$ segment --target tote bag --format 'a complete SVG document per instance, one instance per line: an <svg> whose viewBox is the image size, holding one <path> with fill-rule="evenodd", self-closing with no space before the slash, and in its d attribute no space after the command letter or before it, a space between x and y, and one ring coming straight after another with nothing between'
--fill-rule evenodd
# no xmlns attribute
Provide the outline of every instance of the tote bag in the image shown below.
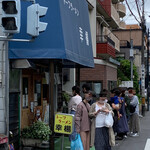
<svg viewBox="0 0 150 150"><path fill-rule="evenodd" d="M80 134L77 134L75 140L72 140L71 143L71 150L84 150L83 147L83 145L81 139Z"/></svg>
<svg viewBox="0 0 150 150"><path fill-rule="evenodd" d="M111 112L110 112L106 115L105 122L105 126L109 128L112 127L114 122Z"/></svg>

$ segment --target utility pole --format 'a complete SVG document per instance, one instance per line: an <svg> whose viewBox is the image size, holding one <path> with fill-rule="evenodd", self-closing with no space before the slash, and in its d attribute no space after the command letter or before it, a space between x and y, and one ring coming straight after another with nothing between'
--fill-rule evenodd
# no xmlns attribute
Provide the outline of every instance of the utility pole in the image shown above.
<svg viewBox="0 0 150 150"><path fill-rule="evenodd" d="M133 55L134 57L133 52L133 39L130 39L130 46L131 44L130 51L130 55L131 69L131 81L133 81L133 60L134 58Z"/></svg>
<svg viewBox="0 0 150 150"><path fill-rule="evenodd" d="M142 96L142 115L145 116L145 72L144 57L144 44L145 30L145 23L144 8L144 0L142 0L142 7L143 5L142 16L141 24L142 32L142 42L141 57L141 65L142 69L141 72L142 70L141 77L141 82Z"/></svg>
<svg viewBox="0 0 150 150"><path fill-rule="evenodd" d="M148 28L147 41L147 111L149 111L149 30Z"/></svg>

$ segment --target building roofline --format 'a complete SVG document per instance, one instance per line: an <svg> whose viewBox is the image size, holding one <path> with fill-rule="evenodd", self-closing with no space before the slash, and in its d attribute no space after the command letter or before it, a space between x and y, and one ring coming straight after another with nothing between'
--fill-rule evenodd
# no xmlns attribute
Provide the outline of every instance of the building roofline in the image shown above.
<svg viewBox="0 0 150 150"><path fill-rule="evenodd" d="M136 30L142 31L142 29L114 29L111 31L122 31L120 32L125 31L138 31Z"/></svg>

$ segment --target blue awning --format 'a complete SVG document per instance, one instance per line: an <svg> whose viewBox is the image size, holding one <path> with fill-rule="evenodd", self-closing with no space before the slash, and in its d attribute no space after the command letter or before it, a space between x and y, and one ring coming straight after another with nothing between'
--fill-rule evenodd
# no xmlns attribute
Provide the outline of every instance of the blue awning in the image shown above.
<svg viewBox="0 0 150 150"><path fill-rule="evenodd" d="M92 46L90 28L89 21L88 6L86 0L36 0L36 4L37 3L42 6L48 7L47 13L45 17L40 18L40 21L48 22L48 25L46 31L42 33L36 38L34 42L10 42L9 47L9 58L12 59L61 59L68 60L75 63L88 67L94 67L94 64ZM21 32L13 37L15 38L31 38L26 32L26 28L27 8L32 3L25 1L21 1L22 9L21 7L22 13L21 22Z"/></svg>

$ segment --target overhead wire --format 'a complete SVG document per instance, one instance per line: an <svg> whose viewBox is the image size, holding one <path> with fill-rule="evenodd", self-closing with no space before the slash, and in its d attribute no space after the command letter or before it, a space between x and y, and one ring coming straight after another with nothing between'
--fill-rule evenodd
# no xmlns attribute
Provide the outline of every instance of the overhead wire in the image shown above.
<svg viewBox="0 0 150 150"><path fill-rule="evenodd" d="M129 5L127 0L125 0L129 10L134 17L137 22L140 23L139 21L132 11Z"/></svg>
<svg viewBox="0 0 150 150"><path fill-rule="evenodd" d="M142 22L142 17L140 13L138 2L139 1L135 0L136 5L139 17Z"/></svg>
<svg viewBox="0 0 150 150"><path fill-rule="evenodd" d="M135 5L135 1L130 1L129 3L131 10L136 10ZM132 16L130 15L132 15L130 11L129 11L127 15L126 13L126 15L123 19L124 21L129 20L128 18ZM131 20L131 19L130 18L130 20Z"/></svg>
<svg viewBox="0 0 150 150"><path fill-rule="evenodd" d="M138 17L139 15L138 14L140 13L141 16L142 12L143 7L142 9L143 4L143 0L137 0L137 4L139 9L139 13L138 12L136 13L133 11L136 10L136 11L138 10L134 8L136 7L133 6L136 6L135 1L136 0L132 1L134 0L130 1L128 1L128 3L133 13L135 14L137 19L140 20L138 19L142 20ZM146 0L144 1L145 5L145 9L147 10L144 10L144 16L146 17L150 17L150 12L148 6L150 6L150 1L148 0ZM122 19L126 21L127 20L133 20L129 18L132 16L131 15L132 15L133 18L134 16L132 14L130 15L129 15L130 13L129 13Z"/></svg>

